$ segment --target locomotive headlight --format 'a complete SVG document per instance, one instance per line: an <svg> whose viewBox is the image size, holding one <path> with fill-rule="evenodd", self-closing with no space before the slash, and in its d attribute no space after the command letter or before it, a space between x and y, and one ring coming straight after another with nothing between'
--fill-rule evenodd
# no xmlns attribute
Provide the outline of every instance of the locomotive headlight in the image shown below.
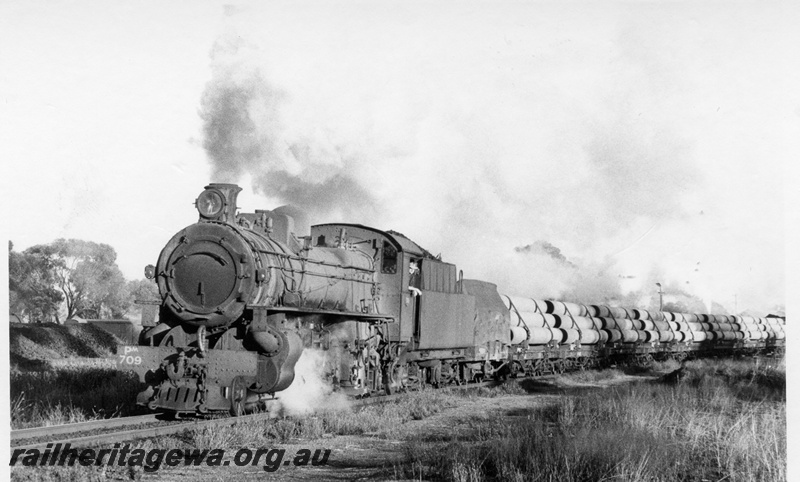
<svg viewBox="0 0 800 482"><path fill-rule="evenodd" d="M224 202L222 195L218 191L212 190L206 190L199 195L196 201L196 205L199 213L202 217L209 218L217 217L222 210Z"/></svg>

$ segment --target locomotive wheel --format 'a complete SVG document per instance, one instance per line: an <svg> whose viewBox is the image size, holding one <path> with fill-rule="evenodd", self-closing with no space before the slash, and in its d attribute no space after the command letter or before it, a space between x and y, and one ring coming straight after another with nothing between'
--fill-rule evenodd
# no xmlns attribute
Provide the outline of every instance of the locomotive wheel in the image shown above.
<svg viewBox="0 0 800 482"><path fill-rule="evenodd" d="M245 411L244 409L245 401L247 394L247 388L244 380L240 377L235 377L230 388L230 392L229 396L231 404L230 409L230 414L235 417L243 415Z"/></svg>
<svg viewBox="0 0 800 482"><path fill-rule="evenodd" d="M392 363L388 370L384 371L384 390L387 395L395 393L406 391L409 384L408 368L407 364L399 364L395 359Z"/></svg>

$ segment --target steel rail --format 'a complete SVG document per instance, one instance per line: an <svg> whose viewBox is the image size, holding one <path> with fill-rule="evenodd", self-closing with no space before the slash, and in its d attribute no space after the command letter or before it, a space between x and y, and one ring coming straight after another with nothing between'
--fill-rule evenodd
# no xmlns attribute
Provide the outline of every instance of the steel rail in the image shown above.
<svg viewBox="0 0 800 482"><path fill-rule="evenodd" d="M11 441L80 432L120 427L158 421L157 414L148 414L148 415L95 420L83 422L29 428L12 430L10 434Z"/></svg>

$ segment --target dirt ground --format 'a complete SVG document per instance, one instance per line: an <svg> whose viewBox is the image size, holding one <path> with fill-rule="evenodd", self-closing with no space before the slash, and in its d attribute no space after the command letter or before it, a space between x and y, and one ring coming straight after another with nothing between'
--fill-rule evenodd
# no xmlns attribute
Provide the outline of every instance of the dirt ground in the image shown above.
<svg viewBox="0 0 800 482"><path fill-rule="evenodd" d="M508 419L528 417L538 408L570 393L579 393L584 390L600 390L615 385L658 378L654 375L640 376L622 375L613 379L585 382L562 379L552 382L537 382L530 392L522 395L503 395L495 397L458 399L455 405L425 419L408 421L393 433L377 432L354 436L334 436L313 440L305 440L297 444L276 444L273 448L286 449L284 462L301 449L331 449L328 465L296 467L290 463L272 472L265 472L262 466L237 467L232 463L226 467L187 467L163 468L157 472L144 474L143 480L169 480L182 481L213 480L268 480L288 481L327 480L408 480L409 450L439 450L452 441L469 437L470 431L476 429L475 420L501 416ZM418 475L412 480L420 480Z"/></svg>

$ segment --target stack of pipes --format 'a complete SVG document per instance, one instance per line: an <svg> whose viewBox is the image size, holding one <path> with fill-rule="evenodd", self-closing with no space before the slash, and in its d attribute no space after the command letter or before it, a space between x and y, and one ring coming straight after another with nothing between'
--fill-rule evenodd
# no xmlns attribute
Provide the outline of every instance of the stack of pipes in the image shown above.
<svg viewBox="0 0 800 482"><path fill-rule="evenodd" d="M511 345L527 342L532 345L544 345L550 343L563 344L570 343L593 344L611 342L633 343L638 342L699 342L719 340L753 340L784 339L783 322L778 318L760 318L725 315L695 314L656 311L652 312L643 309L614 307L603 305L582 305L574 303L503 295L502 298L511 315Z"/></svg>

